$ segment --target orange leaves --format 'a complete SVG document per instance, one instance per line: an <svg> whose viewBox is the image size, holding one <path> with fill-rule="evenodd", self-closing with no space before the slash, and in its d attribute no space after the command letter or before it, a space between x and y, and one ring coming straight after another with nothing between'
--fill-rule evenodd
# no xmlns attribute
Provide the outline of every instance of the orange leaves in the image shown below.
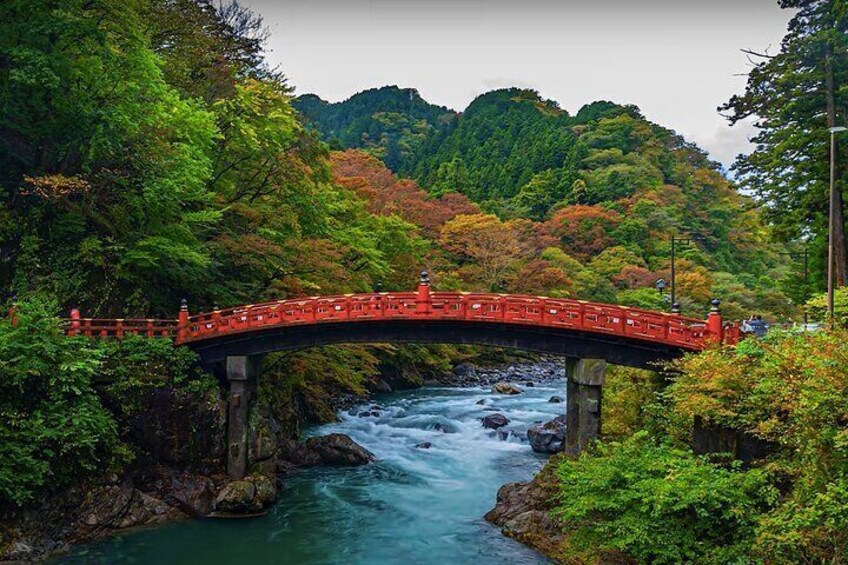
<svg viewBox="0 0 848 565"><path fill-rule="evenodd" d="M612 282L619 288L630 289L634 289L647 287L651 287L659 277L654 273L643 267L632 265L626 265L617 274L612 277Z"/></svg>
<svg viewBox="0 0 848 565"><path fill-rule="evenodd" d="M558 297L567 297L573 284L572 280L560 269L544 259L536 259L528 262L519 270L510 286L511 291L517 293Z"/></svg>
<svg viewBox="0 0 848 565"><path fill-rule="evenodd" d="M440 228L449 220L460 214L476 214L480 209L463 195L458 193L448 193L439 198L433 198L413 181L409 180L397 179L389 169L379 160L361 151L355 150L331 153L331 163L336 184L353 191L367 200L369 212L381 215L396 215L411 223L421 227L425 236L433 238L437 236Z"/></svg>
<svg viewBox="0 0 848 565"><path fill-rule="evenodd" d="M550 235L558 239L565 250L570 254L581 260L585 260L614 244L613 231L620 221L619 215L615 212L607 210L599 206L573 205L564 208L558 211L543 225L542 233Z"/></svg>
<svg viewBox="0 0 848 565"><path fill-rule="evenodd" d="M517 267L517 263L523 255L525 241L521 236L525 224L520 221L501 222L495 215L475 214L471 215L460 215L449 221L442 227L440 243L447 251L454 254L463 262L473 262L479 269L479 275L486 290L499 288L503 283L507 275Z"/></svg>
<svg viewBox="0 0 848 565"><path fill-rule="evenodd" d="M680 296L688 296L694 301L700 303L707 303L711 298L711 288L714 282L707 269L703 267L694 267L693 270L678 273L676 277L677 290Z"/></svg>
<svg viewBox="0 0 848 565"><path fill-rule="evenodd" d="M73 176L69 177L61 174L45 175L36 177L24 176L24 180L27 187L21 190L22 194L32 195L47 201L54 202L61 200L88 193L91 189L91 185L85 180L77 176Z"/></svg>

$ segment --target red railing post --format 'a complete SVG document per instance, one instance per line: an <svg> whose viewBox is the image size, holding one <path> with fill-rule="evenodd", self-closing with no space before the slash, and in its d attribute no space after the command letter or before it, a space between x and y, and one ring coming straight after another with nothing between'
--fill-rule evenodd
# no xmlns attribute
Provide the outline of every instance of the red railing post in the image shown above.
<svg viewBox="0 0 848 565"><path fill-rule="evenodd" d="M430 285L430 280L427 271L422 271L417 293L416 308L418 315L429 315L431 308Z"/></svg>
<svg viewBox="0 0 848 565"><path fill-rule="evenodd" d="M711 309L706 322L708 337L709 340L720 344L723 342L724 334L723 322L719 307L721 302L717 299L713 299L711 302Z"/></svg>
<svg viewBox="0 0 848 565"><path fill-rule="evenodd" d="M188 326L189 324L189 313L186 299L182 299L177 322L176 337L175 343L179 344L183 342L187 339L189 330Z"/></svg>
<svg viewBox="0 0 848 565"><path fill-rule="evenodd" d="M80 310L76 308L73 308L70 313L71 325L71 329L67 334L71 336L79 335L79 329L81 325L81 317Z"/></svg>
<svg viewBox="0 0 848 565"><path fill-rule="evenodd" d="M219 329L220 309L217 303L213 303L213 310L210 318L212 322L213 328L213 333L217 333Z"/></svg>

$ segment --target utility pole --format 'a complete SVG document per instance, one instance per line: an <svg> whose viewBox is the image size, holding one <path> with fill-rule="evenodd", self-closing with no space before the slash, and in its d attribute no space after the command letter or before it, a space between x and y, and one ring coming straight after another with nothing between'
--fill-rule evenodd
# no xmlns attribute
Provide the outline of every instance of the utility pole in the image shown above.
<svg viewBox="0 0 848 565"><path fill-rule="evenodd" d="M848 130L848 128L842 127L829 127L830 137L830 175L829 198L828 246L827 287L827 310L830 328L833 328L835 323L834 290L835 290L834 269L836 259L834 247L835 245L835 231L837 201L835 188L836 162L836 134Z"/></svg>

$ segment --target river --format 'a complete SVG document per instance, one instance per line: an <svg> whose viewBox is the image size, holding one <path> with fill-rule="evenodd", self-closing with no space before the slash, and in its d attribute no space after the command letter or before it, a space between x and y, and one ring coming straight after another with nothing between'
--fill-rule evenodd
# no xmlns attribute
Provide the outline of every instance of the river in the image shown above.
<svg viewBox="0 0 848 565"><path fill-rule="evenodd" d="M378 462L359 468L320 468L300 472L286 479L287 489L281 491L276 505L263 517L250 519L209 519L185 522L121 534L100 543L82 546L57 562L66 564L89 563L130 564L316 564L533 564L549 562L539 555L505 536L481 518L494 504L498 488L505 483L528 480L541 468L546 458L532 452L525 439L512 435L504 440L482 426L478 418L499 411L511 421L505 429L523 432L536 421L546 421L563 412L565 405L547 402L552 395L564 396L564 381L556 380L524 388L525 393L513 396L495 395L486 388L427 388L378 396L369 403L339 414L342 421L309 429L311 436L337 432L346 434L375 454ZM375 404L379 405L379 416L358 416ZM415 446L425 441L433 445L427 450Z"/></svg>

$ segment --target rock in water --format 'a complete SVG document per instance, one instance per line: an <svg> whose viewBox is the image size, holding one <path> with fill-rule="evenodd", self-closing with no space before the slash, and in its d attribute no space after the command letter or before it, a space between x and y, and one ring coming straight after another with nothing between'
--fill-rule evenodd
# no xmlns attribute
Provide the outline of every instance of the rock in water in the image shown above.
<svg viewBox="0 0 848 565"><path fill-rule="evenodd" d="M482 418L482 423L485 428L492 429L497 429L507 425L509 421L506 417L499 413L495 413L486 416Z"/></svg>
<svg viewBox="0 0 848 565"><path fill-rule="evenodd" d="M527 432L528 439L533 450L540 453L557 453L564 450L566 429L566 415L561 415L546 423L533 425Z"/></svg>
<svg viewBox="0 0 848 565"><path fill-rule="evenodd" d="M552 517L552 511L557 499L557 482L554 474L555 464L549 463L530 483L513 483L505 485L498 491L496 507L484 516L486 520L500 527L504 534L530 546L547 555L554 555L559 551L564 537L562 524Z"/></svg>
<svg viewBox="0 0 848 565"><path fill-rule="evenodd" d="M215 500L215 509L220 512L235 513L252 513L259 512L271 505L276 497L276 484L264 475L254 475L230 482L222 489Z"/></svg>
<svg viewBox="0 0 848 565"><path fill-rule="evenodd" d="M385 393L392 392L392 386L384 380L379 378L377 378L370 384L369 389L373 392L381 393Z"/></svg>
<svg viewBox="0 0 848 565"><path fill-rule="evenodd" d="M558 396L552 396L549 400L548 402L551 403L560 403L564 402L564 399Z"/></svg>
<svg viewBox="0 0 848 565"><path fill-rule="evenodd" d="M430 449L432 446L433 445L429 442L424 442L419 444L418 443L415 447L417 448L424 449Z"/></svg>
<svg viewBox="0 0 848 565"><path fill-rule="evenodd" d="M370 463L376 459L373 454L355 442L347 435L335 433L329 435L310 438L305 442L304 446L307 451L307 461L318 460L314 463L322 463L328 465L355 466Z"/></svg>
<svg viewBox="0 0 848 565"><path fill-rule="evenodd" d="M476 369L474 365L470 363L462 363L453 368L453 374L457 377L462 380L478 380L478 377Z"/></svg>
<svg viewBox="0 0 848 565"><path fill-rule="evenodd" d="M492 392L498 394L514 395L522 393L522 390L513 384L506 382L499 382L492 386Z"/></svg>

